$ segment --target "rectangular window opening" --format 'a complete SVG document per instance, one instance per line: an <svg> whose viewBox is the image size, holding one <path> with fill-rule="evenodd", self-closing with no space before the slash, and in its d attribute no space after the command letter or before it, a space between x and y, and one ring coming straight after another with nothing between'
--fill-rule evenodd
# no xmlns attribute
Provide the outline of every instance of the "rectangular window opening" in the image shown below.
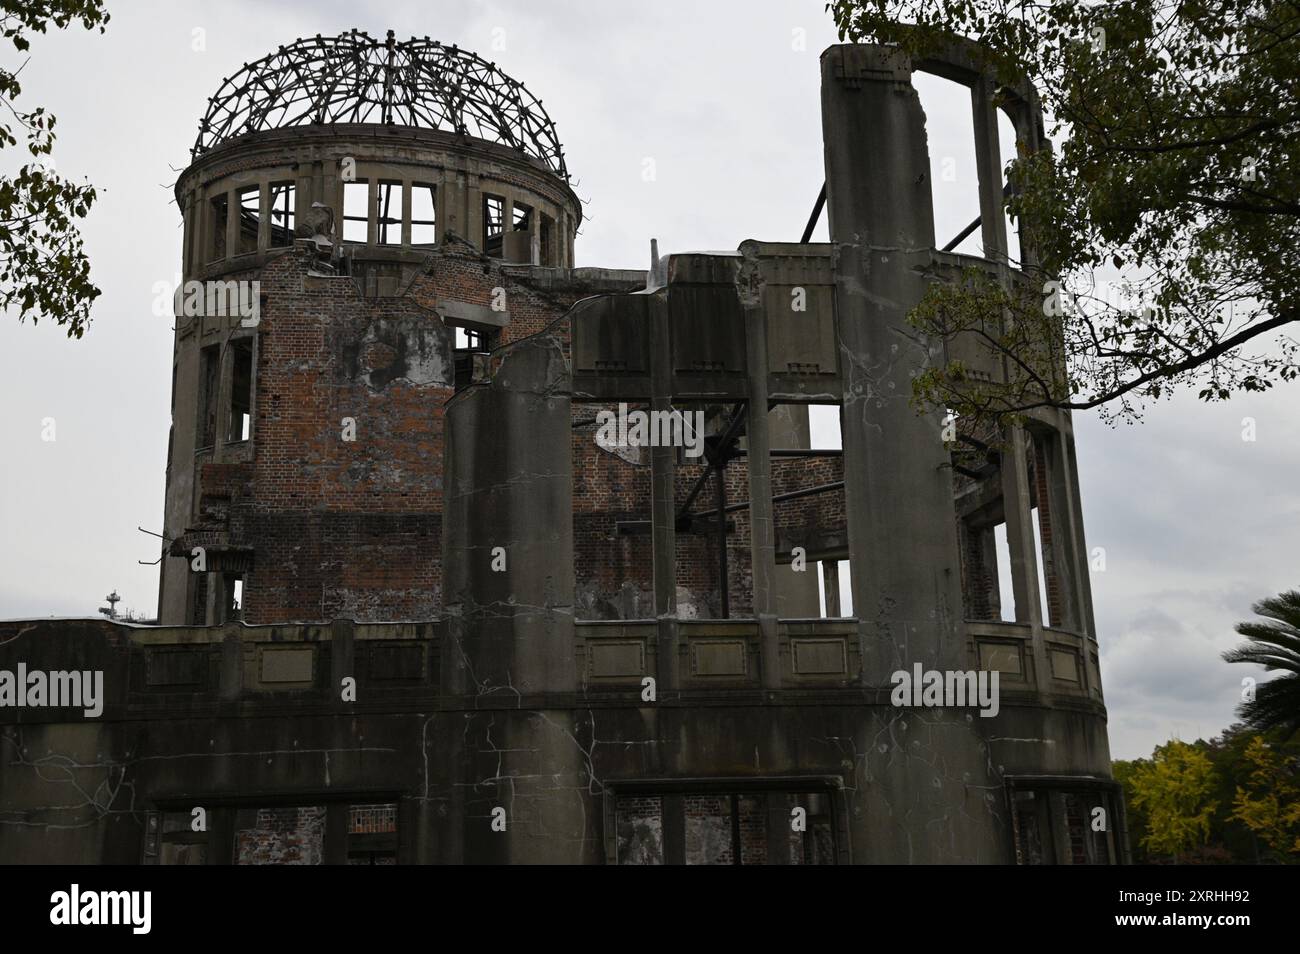
<svg viewBox="0 0 1300 954"><path fill-rule="evenodd" d="M617 417L618 405L573 402L571 428L572 478L571 486L574 569L579 596L574 613L579 620L653 620L656 615L655 603L651 449L605 423ZM705 604L706 581L712 580L718 564L703 535L678 531L673 579L689 588L676 587L678 610ZM639 676L643 662L622 651L603 664L600 675ZM694 470L677 469L675 483L679 501L685 498ZM630 405L629 416L646 410L645 405ZM706 608L697 615L712 616Z"/></svg>
<svg viewBox="0 0 1300 954"><path fill-rule="evenodd" d="M435 186L427 183L413 183L411 203L411 246L433 246L436 242Z"/></svg>
<svg viewBox="0 0 1300 954"><path fill-rule="evenodd" d="M996 555L997 586L1000 608L999 616L1002 621L1014 622L1016 618L1011 556L1007 525L1005 521L997 524L993 529L993 536Z"/></svg>
<svg viewBox="0 0 1300 954"><path fill-rule="evenodd" d="M235 865L317 865L325 863L325 851L327 807L322 805L238 809L235 814Z"/></svg>
<svg viewBox="0 0 1300 954"><path fill-rule="evenodd" d="M397 859L398 806L394 803L353 805L349 807L347 839L347 864L352 865L396 865Z"/></svg>
<svg viewBox="0 0 1300 954"><path fill-rule="evenodd" d="M369 183L366 179L344 183L343 240L347 242L365 244L369 242Z"/></svg>
<svg viewBox="0 0 1300 954"><path fill-rule="evenodd" d="M238 193L239 209L239 225L237 254L256 252L258 247L261 213L260 207L261 195L260 186L255 185L240 189Z"/></svg>
<svg viewBox="0 0 1300 954"><path fill-rule="evenodd" d="M514 231L528 231L531 227L533 211L532 208L522 203L516 202L513 206L513 210L512 214Z"/></svg>
<svg viewBox="0 0 1300 954"><path fill-rule="evenodd" d="M1000 157L1004 186L1009 185L1006 175L1006 168L1017 156L1017 141L1014 125L1010 117L1001 109L997 109L999 144ZM1021 246L1018 226L1004 209L1003 213L1006 225L1009 259L1012 266L1018 268L1021 264Z"/></svg>
<svg viewBox="0 0 1300 954"><path fill-rule="evenodd" d="M1040 522L1040 513L1039 508L1036 504L1031 510L1031 518L1037 550L1039 557L1038 589L1042 618L1045 625L1057 625L1056 614L1052 610L1048 594L1048 575L1051 564L1051 554L1044 540L1043 529Z"/></svg>
<svg viewBox="0 0 1300 954"><path fill-rule="evenodd" d="M247 441L251 435L251 418L253 355L251 340L232 342L232 387L231 410L227 440L231 442Z"/></svg>
<svg viewBox="0 0 1300 954"><path fill-rule="evenodd" d="M458 327L455 330L455 349L485 353L490 350L489 345L489 336L487 332Z"/></svg>
<svg viewBox="0 0 1300 954"><path fill-rule="evenodd" d="M193 827L193 813L189 810L147 813L148 835L146 839L143 863L163 865L203 865L207 863L208 835L206 831L194 832Z"/></svg>
<svg viewBox="0 0 1300 954"><path fill-rule="evenodd" d="M775 405L768 413L769 470L772 493L773 534L777 559L776 591L777 613L780 618L840 618L852 616L848 535L839 405L785 403Z"/></svg>
<svg viewBox="0 0 1300 954"><path fill-rule="evenodd" d="M223 577L224 596L221 623L243 620L243 575L226 573Z"/></svg>
<svg viewBox="0 0 1300 954"><path fill-rule="evenodd" d="M280 182L270 184L270 243L270 247L283 247L292 246L294 239L295 219L296 185L290 182Z"/></svg>
<svg viewBox="0 0 1300 954"><path fill-rule="evenodd" d="M930 73L918 72L913 75L913 83L925 114L931 172L931 185L936 247L942 249L981 217L974 123L969 86ZM951 250L957 253L982 255L982 230L977 226Z"/></svg>
<svg viewBox="0 0 1300 954"><path fill-rule="evenodd" d="M849 618L853 616L853 609L851 587L851 566L847 559L840 560L822 560L816 566L820 618L830 619Z"/></svg>
<svg viewBox="0 0 1300 954"><path fill-rule="evenodd" d="M1012 823L1016 860L1019 865L1104 865L1119 863L1118 839L1116 834L1119 818L1115 813L1115 799L1109 791L1094 787L1071 787L1067 784L1024 789L1017 787L1012 789ZM1108 822L1102 831L1094 830L1093 823L1096 817L1104 817Z"/></svg>
<svg viewBox="0 0 1300 954"><path fill-rule="evenodd" d="M505 199L494 195L483 195L483 251L487 254L494 257L500 257L503 249L503 239L505 228L504 219Z"/></svg>
<svg viewBox="0 0 1300 954"><path fill-rule="evenodd" d="M191 625L202 626L207 624L208 573L196 573L192 594L193 600L190 617Z"/></svg>

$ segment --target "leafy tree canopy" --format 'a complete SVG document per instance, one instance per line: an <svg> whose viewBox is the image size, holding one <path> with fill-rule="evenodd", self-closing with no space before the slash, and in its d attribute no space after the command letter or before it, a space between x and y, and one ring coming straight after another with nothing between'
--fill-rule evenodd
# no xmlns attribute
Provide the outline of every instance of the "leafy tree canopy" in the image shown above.
<svg viewBox="0 0 1300 954"><path fill-rule="evenodd" d="M916 326L947 338L965 334L1009 366L1008 381L989 382L954 360L916 378L915 399L970 415L1010 418L1036 407L1097 408L1110 419L1138 417L1147 403L1189 386L1208 402L1294 380L1300 372L1294 331L1300 312L1300 5L1290 0L1122 0L1104 3L1063 0L833 0L828 5L845 40L896 44L915 58L939 53L955 33L976 41L982 66L1004 88L1025 77L1039 90L1054 148L1019 154L1009 169L1008 211L1020 226L1025 278L993 280L973 270L962 280L935 286L911 317ZM1122 286L1100 281L1110 266L1123 271Z"/></svg>
<svg viewBox="0 0 1300 954"><path fill-rule="evenodd" d="M26 111L14 105L22 92L19 67L13 70L0 68L0 102L7 108L0 112L0 149L18 145L20 135L33 161L22 165L15 175L0 176L0 308L17 309L19 320L47 317L66 327L68 336L81 338L90 320L90 306L101 291L90 281L90 267L75 220L85 218L97 194L92 186L75 184L59 176L42 161L53 150L55 119L40 106ZM86 29L103 28L110 16L102 8L102 0L0 0L0 36L10 41L20 54L30 49L30 33L45 33L50 25L61 29L78 20Z"/></svg>
<svg viewBox="0 0 1300 954"><path fill-rule="evenodd" d="M1238 712L1242 718L1259 732L1284 728L1289 734L1300 730L1300 590L1293 590L1257 602L1253 608L1261 620L1238 623L1235 630L1248 641L1222 655L1227 662L1256 664L1280 674L1247 692Z"/></svg>
<svg viewBox="0 0 1300 954"><path fill-rule="evenodd" d="M1218 804L1212 796L1218 780L1210 760L1204 751L1190 744L1174 740L1156 749L1150 761L1139 760L1121 781L1127 786L1133 805L1146 816L1146 832L1141 845L1154 853L1174 855L1207 841Z"/></svg>

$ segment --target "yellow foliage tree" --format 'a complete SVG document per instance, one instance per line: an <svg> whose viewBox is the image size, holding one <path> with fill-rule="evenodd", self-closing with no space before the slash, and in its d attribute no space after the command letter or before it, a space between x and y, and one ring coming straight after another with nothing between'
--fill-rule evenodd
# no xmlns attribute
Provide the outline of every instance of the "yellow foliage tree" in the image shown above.
<svg viewBox="0 0 1300 954"><path fill-rule="evenodd" d="M1300 854L1300 787L1296 780L1296 773L1286 765L1283 757L1273 750L1260 736L1256 736L1247 747L1244 757L1251 767L1248 777L1248 790L1237 786L1231 818L1239 820L1254 832L1268 847L1281 856Z"/></svg>
<svg viewBox="0 0 1300 954"><path fill-rule="evenodd" d="M1213 816L1218 807L1218 801L1210 798L1217 781L1211 762L1206 753L1184 742L1173 740L1155 750L1152 760L1139 762L1134 768L1131 779L1133 802L1148 814L1148 833L1142 843L1149 851L1175 856L1207 840Z"/></svg>

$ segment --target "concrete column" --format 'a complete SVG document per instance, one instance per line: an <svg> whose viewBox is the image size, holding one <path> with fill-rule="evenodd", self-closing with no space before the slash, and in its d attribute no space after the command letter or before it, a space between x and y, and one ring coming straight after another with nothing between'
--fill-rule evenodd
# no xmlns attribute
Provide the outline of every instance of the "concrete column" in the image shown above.
<svg viewBox="0 0 1300 954"><path fill-rule="evenodd" d="M270 189L269 182L264 179L259 185L259 216L257 245L259 252L265 252L270 246L270 234L271 230L270 213Z"/></svg>
<svg viewBox="0 0 1300 954"><path fill-rule="evenodd" d="M1026 461L1028 437L1023 428L1016 426L1009 431L1002 459L1003 500L1015 603L1015 621L1030 624L1032 631L1032 651L1035 683L1039 691L1050 692L1051 678L1042 631L1044 608L1040 605L1039 568L1036 537L1031 516L1031 498Z"/></svg>
<svg viewBox="0 0 1300 954"><path fill-rule="evenodd" d="M1036 100L1033 104L1014 102L1007 111L1016 132L1018 152L1023 149L1029 152L1036 152L1042 146L1039 134L1041 121ZM1032 241L1032 232L1027 233L1022 229L1019 234L1020 246L1021 268L1027 270L1037 265L1038 257Z"/></svg>
<svg viewBox="0 0 1300 954"><path fill-rule="evenodd" d="M310 216L314 199L315 179L311 166L306 166L301 174L295 177L293 181L295 186L293 201L294 218L293 227L289 228L288 246L292 247L296 237L295 232L297 225ZM263 188L269 191L269 183L264 183Z"/></svg>
<svg viewBox="0 0 1300 954"><path fill-rule="evenodd" d="M940 412L919 415L910 405L911 374L940 360L940 342L922 342L906 322L907 313L926 291L920 269L928 265L934 237L923 112L910 81L910 65L884 48L845 45L828 48L821 61L830 233L838 249L836 285L841 361L845 382L842 419L853 604L864 629L864 669L869 684L885 685L893 671L922 661L927 667L950 668L963 659L956 625L961 613L960 579L949 455L942 442ZM892 547L889 541L908 541L905 547Z"/></svg>
<svg viewBox="0 0 1300 954"><path fill-rule="evenodd" d="M513 261L508 251L508 246L512 245L514 201L512 196L505 193L502 197L501 248L501 257L503 261L509 262Z"/></svg>
<svg viewBox="0 0 1300 954"><path fill-rule="evenodd" d="M585 761L575 741L583 716L573 708L578 685L574 649L574 564L572 498L571 403L567 366L559 341L546 335L524 340L506 351L489 386L463 390L447 407L445 439L444 582L448 629L469 695L459 754L448 753L440 771L464 784L464 845L466 860L488 862L578 862L597 852L587 829L594 808L586 797ZM503 809L506 831L492 830L493 812Z"/></svg>
<svg viewBox="0 0 1300 954"><path fill-rule="evenodd" d="M329 688L332 707L346 711L352 709L352 703L344 702L342 698L342 683L345 678L355 678L355 625L352 620L336 619L331 624L330 656L331 662L331 684Z"/></svg>
<svg viewBox="0 0 1300 954"><path fill-rule="evenodd" d="M444 175L441 183L435 194L435 213L438 243L443 241L447 233L451 232L463 238L469 239L465 224L465 193L462 173L448 170Z"/></svg>
<svg viewBox="0 0 1300 954"><path fill-rule="evenodd" d="M1070 626L1089 635L1094 635L1089 616L1090 596L1088 555L1083 536L1083 524L1079 506L1077 479L1068 450L1069 431L1057 429L1051 447L1051 470L1055 524L1054 534L1058 528L1063 532L1064 562L1068 569L1068 578L1065 582L1068 589L1070 602L1068 620Z"/></svg>
<svg viewBox="0 0 1300 954"><path fill-rule="evenodd" d="M340 171L336 165L333 175L327 178L327 192L328 200L334 211L334 240L338 245L342 245L345 228L344 216L345 212L345 184Z"/></svg>
<svg viewBox="0 0 1300 954"><path fill-rule="evenodd" d="M483 196L476 176L469 176L467 180L464 193L465 212L463 237L476 247L482 250L483 246Z"/></svg>
<svg viewBox="0 0 1300 954"><path fill-rule="evenodd" d="M378 226L377 220L378 214L378 176L371 174L367 180L367 245L376 245Z"/></svg>
<svg viewBox="0 0 1300 954"><path fill-rule="evenodd" d="M402 183L402 219L400 243L404 246L411 246L412 223L413 183L410 178L405 178Z"/></svg>
<svg viewBox="0 0 1300 954"><path fill-rule="evenodd" d="M984 257L1003 264L1008 261L1008 240L1002 200L1003 180L996 109L992 101L992 85L989 79L983 78L974 83L971 88L975 141L974 145L977 171Z"/></svg>
<svg viewBox="0 0 1300 954"><path fill-rule="evenodd" d="M1044 471L1042 483L1047 487L1046 504L1040 499L1039 518L1045 534L1050 538L1051 567L1055 581L1061 620L1052 624L1077 632L1080 627L1078 580L1080 568L1077 564L1078 550L1075 541L1077 526L1072 514L1072 505L1064 472L1064 456L1059 449L1063 439L1056 430L1039 435L1040 452L1037 462ZM1050 607L1044 610L1045 619L1050 620Z"/></svg>
<svg viewBox="0 0 1300 954"><path fill-rule="evenodd" d="M741 245L742 260L737 278L737 293L744 312L749 393L746 410L747 474L749 483L752 592L753 613L759 627L763 686L770 689L779 688L782 680L777 605L774 524L771 479L771 442L769 429L766 318L763 306L763 285L755 243L746 242ZM717 517L726 521L725 512Z"/></svg>
<svg viewBox="0 0 1300 954"><path fill-rule="evenodd" d="M228 259L234 256L238 245L239 221L238 190L233 189L226 191L226 245L224 258Z"/></svg>
<svg viewBox="0 0 1300 954"><path fill-rule="evenodd" d="M842 423L853 604L858 623L865 686L888 689L895 670L967 670L950 457L941 439L942 411L920 414L909 405L912 375L941 360L941 342L923 339L906 322L908 312L923 296L935 241L924 116L911 80L911 64L897 51L880 47L840 44L821 56L823 121L830 234L836 249L835 281L840 365L844 380ZM873 709L881 724L863 736L870 790L860 795L850 822L859 859L921 863L990 862L1006 854L982 786L995 786L966 710L894 708L883 691ZM883 753L866 740L890 739Z"/></svg>
<svg viewBox="0 0 1300 954"><path fill-rule="evenodd" d="M677 651L678 643L676 589L676 533L675 470L677 449L670 446L656 446L651 448L652 532L652 559L655 616L658 620L656 678L659 692L677 689ZM664 293L645 298L650 339L651 407L653 411L668 411L672 404L672 366L670 324Z"/></svg>

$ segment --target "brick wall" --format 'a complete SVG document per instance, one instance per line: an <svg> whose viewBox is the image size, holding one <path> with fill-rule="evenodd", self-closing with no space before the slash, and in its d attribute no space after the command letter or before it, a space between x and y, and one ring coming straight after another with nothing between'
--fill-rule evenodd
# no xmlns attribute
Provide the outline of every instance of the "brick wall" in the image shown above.
<svg viewBox="0 0 1300 954"><path fill-rule="evenodd" d="M210 518L227 527L231 545L252 547L255 561L244 582L244 619L252 624L350 617L363 620L430 618L441 610L444 404L454 394L453 335L433 310L442 299L489 306L502 288L511 323L498 335L498 346L549 329L567 347L569 330L560 320L574 302L592 293L578 281L557 282L542 289L460 242L448 241L399 297L364 297L352 278L311 276L311 253L301 248L270 261L260 276L263 301L257 335L253 438L236 462L205 463L199 478ZM649 458L634 463L596 445L594 426L573 430L575 562L580 618L648 618L653 616ZM721 614L717 544L714 532L681 533L677 542L677 578L683 614L715 618ZM749 512L743 509L728 514L728 591L732 616L751 614ZM833 493L777 505L778 530L805 532L843 527L843 494ZM824 459L774 461L774 493L841 479L841 461ZM743 457L726 468L727 503L747 501L748 485ZM676 498L680 507L704 465L687 459L677 469ZM697 512L714 508L715 492L712 477L692 508ZM576 405L574 420L595 418L596 406ZM619 533L619 523L641 523L633 533Z"/></svg>

